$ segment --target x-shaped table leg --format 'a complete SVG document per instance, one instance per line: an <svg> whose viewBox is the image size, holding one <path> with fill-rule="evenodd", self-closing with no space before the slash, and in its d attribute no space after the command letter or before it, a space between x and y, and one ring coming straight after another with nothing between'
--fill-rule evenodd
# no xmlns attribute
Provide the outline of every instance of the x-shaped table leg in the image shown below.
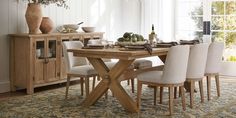
<svg viewBox="0 0 236 118"><path fill-rule="evenodd" d="M83 106L87 107L94 104L109 88L111 90L113 94L118 100L123 107L130 112L137 112L139 111L136 103L126 92L122 86L121 87L120 82L118 79L125 70L131 65L134 60L119 60L114 67L110 70L108 68L100 58L87 58L94 67L99 74L103 79L101 81L83 102L82 105Z"/></svg>

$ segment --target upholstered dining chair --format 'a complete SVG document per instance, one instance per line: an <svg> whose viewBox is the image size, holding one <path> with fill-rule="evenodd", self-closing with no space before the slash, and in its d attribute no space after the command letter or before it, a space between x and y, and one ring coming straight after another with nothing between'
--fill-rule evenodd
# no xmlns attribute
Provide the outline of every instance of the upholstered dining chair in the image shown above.
<svg viewBox="0 0 236 118"><path fill-rule="evenodd" d="M70 82L72 77L79 77L81 85L81 95L83 95L83 88L84 78L85 80L85 86L86 96L88 96L89 92L89 78L91 77L95 78L93 77L97 76L97 72L95 70L92 65L88 65L88 61L86 58L82 57L74 57L72 53L71 52L67 52L68 49L76 49L81 48L83 47L83 43L79 41L64 41L63 44L63 50L66 67L67 74L67 78L66 91L65 98L67 99Z"/></svg>
<svg viewBox="0 0 236 118"><path fill-rule="evenodd" d="M220 95L220 88L219 79L219 75L222 59L223 52L224 48L224 43L222 42L212 42L209 47L208 52L206 67L205 71L205 75L207 78L207 90L208 100L210 100L211 94L211 90L210 92L211 86L211 77L213 76L215 79L217 91L218 98Z"/></svg>
<svg viewBox="0 0 236 118"><path fill-rule="evenodd" d="M208 50L209 44L205 43L200 43L202 44L197 44L193 46L191 46L190 51L188 63L187 73L186 78L187 78L186 80L190 85L190 108L193 108L194 100L194 96L195 82L199 82L199 86L201 99L201 102L204 102L204 98L203 89L202 79L204 78L204 74L206 65Z"/></svg>
<svg viewBox="0 0 236 118"><path fill-rule="evenodd" d="M138 81L137 103L137 104L140 108L141 98L142 85L145 84L157 87L168 87L169 91L169 106L170 116L173 112L173 99L174 95L173 90L174 92L174 87L180 87L181 89L182 102L183 110L185 110L185 102L184 83L186 79L187 66L188 62L189 54L189 50L190 50L188 45L182 46L184 45L179 45L181 46L175 46L171 47L167 55L166 60L163 71L151 71L139 74L137 77ZM154 105L156 101L156 96L154 94Z"/></svg>

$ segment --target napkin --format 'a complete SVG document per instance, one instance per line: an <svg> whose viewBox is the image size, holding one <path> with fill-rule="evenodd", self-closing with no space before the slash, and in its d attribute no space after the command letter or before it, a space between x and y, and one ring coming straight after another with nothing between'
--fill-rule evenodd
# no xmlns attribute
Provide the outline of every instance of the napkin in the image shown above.
<svg viewBox="0 0 236 118"><path fill-rule="evenodd" d="M190 45L199 44L200 42L200 40L196 39L194 40L180 40L180 44L183 45Z"/></svg>
<svg viewBox="0 0 236 118"><path fill-rule="evenodd" d="M146 43L147 44L144 44L145 49L149 52L150 55L152 55L152 46L150 44Z"/></svg>
<svg viewBox="0 0 236 118"><path fill-rule="evenodd" d="M162 48L174 46L178 45L178 43L176 42L161 42L159 43L156 44L157 49L158 47Z"/></svg>

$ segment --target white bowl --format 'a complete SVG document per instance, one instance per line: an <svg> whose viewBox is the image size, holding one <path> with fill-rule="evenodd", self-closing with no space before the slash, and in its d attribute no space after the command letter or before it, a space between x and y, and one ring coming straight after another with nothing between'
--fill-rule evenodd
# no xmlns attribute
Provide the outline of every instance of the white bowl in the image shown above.
<svg viewBox="0 0 236 118"><path fill-rule="evenodd" d="M92 32L93 32L95 31L95 27L82 27L82 30L87 33Z"/></svg>

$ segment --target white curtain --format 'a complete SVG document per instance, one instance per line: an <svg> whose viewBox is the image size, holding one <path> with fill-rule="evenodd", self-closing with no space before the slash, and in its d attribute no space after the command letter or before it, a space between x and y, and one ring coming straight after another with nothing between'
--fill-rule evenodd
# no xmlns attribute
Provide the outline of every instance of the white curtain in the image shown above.
<svg viewBox="0 0 236 118"><path fill-rule="evenodd" d="M123 32L127 32L140 33L140 20L141 22L140 16L141 18L140 13L141 9L140 8L140 0L122 0L122 12Z"/></svg>
<svg viewBox="0 0 236 118"><path fill-rule="evenodd" d="M176 0L140 0L141 6L140 4L141 13L141 17L140 28L141 33L144 37L148 38L148 34L152 33L151 32L151 27L153 23L155 28L155 33L156 33L158 38L161 40L168 42L169 41L175 40L174 37L175 34L174 33L175 30L174 25L174 2ZM148 59L153 61L153 64L154 66L163 64L160 59L157 58L159 57L150 57L152 58L148 58Z"/></svg>
<svg viewBox="0 0 236 118"><path fill-rule="evenodd" d="M166 41L170 41L175 40L174 38L175 30L174 19L175 5L175 0L140 0L141 4L141 34L142 34L146 37L148 37L148 33L149 35L151 31L151 25L154 24L155 28L155 32L157 33L157 37L161 40Z"/></svg>

